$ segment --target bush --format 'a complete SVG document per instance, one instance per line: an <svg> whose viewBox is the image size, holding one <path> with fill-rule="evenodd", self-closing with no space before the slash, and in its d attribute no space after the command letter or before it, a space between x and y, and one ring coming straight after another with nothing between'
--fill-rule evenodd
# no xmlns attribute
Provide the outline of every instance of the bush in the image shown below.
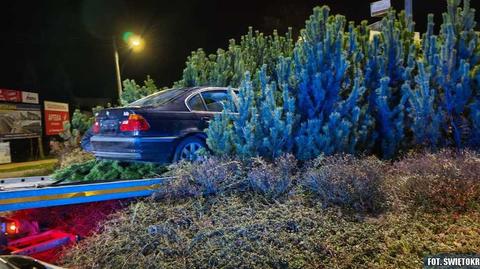
<svg viewBox="0 0 480 269"><path fill-rule="evenodd" d="M403 187L399 193L401 197L407 204L433 211L465 211L473 209L478 209L480 202L480 156L477 152L465 151L444 150L438 153L415 154L405 158L394 164L394 177L401 180Z"/></svg>
<svg viewBox="0 0 480 269"><path fill-rule="evenodd" d="M148 75L147 78L144 82L143 86L138 85L135 80L131 79L131 80L128 79L123 81L123 87L122 94L120 98L121 106L125 106L137 100L162 90L157 87L154 80Z"/></svg>
<svg viewBox="0 0 480 269"><path fill-rule="evenodd" d="M97 107L93 108L91 112L83 112L78 109L75 110L72 116L71 122L66 122L64 125L64 131L59 134L61 141L53 140L50 141L50 147L51 153L55 155L59 160L59 167L64 168L74 164L82 163L94 159L93 155L84 151L80 147L81 139L94 122L94 115L100 110L104 108L98 105Z"/></svg>
<svg viewBox="0 0 480 269"><path fill-rule="evenodd" d="M148 163L122 163L117 161L99 160L92 160L82 163L77 163L67 167L56 170L52 176L55 179L69 181L93 181L102 180L125 179L137 179L158 177L166 171L165 166Z"/></svg>
<svg viewBox="0 0 480 269"><path fill-rule="evenodd" d="M95 165L96 164L96 160L92 160L82 163L75 163L69 166L64 168L58 169L52 174L52 178L59 180L72 181L81 181L85 180L85 176L89 174L91 170Z"/></svg>
<svg viewBox="0 0 480 269"><path fill-rule="evenodd" d="M84 151L80 148L72 148L68 153L66 152L62 154L57 157L59 160L59 168L61 169L66 168L75 164L85 163L86 162L94 159L95 157L91 153Z"/></svg>
<svg viewBox="0 0 480 269"><path fill-rule="evenodd" d="M155 195L157 199L165 198L176 199L195 196L205 196L220 195L241 189L241 181L243 173L243 163L235 159L215 157L211 157L201 162L189 163L191 162L182 162L169 166L170 171L165 175L177 177L168 181L166 185L161 187Z"/></svg>
<svg viewBox="0 0 480 269"><path fill-rule="evenodd" d="M260 158L254 158L247 173L246 179L252 192L260 194L268 200L278 199L286 194L291 190L296 178L297 160L291 155L279 157L274 163L270 163Z"/></svg>
<svg viewBox="0 0 480 269"><path fill-rule="evenodd" d="M215 54L207 55L203 49L199 49L191 53L187 60L185 69L183 71L182 80L175 83L175 87L212 86L226 86L239 87L246 72L256 74L263 65L268 66L267 72L269 76L275 74L274 70L277 66L280 57L291 57L295 41L292 36L292 30L290 27L285 35L279 35L276 30L270 35L265 35L259 31L255 31L250 27L247 34L241 37L240 43L230 39L228 49L218 49Z"/></svg>
<svg viewBox="0 0 480 269"><path fill-rule="evenodd" d="M299 164L293 155L285 155L272 162L259 157L243 161L227 158L211 157L202 162L192 163L184 162L170 166L170 171L165 175L176 176L160 189L156 195L157 199L165 198L176 199L188 197L209 196L215 196L233 193L251 193L270 201L288 197L288 194L299 194L305 191L321 201L324 207L335 206L348 207L359 212L370 213L377 213L385 209L387 204L386 195L382 189L386 164L374 157L359 159L349 155L320 158L305 164L307 168L299 171Z"/></svg>
<svg viewBox="0 0 480 269"><path fill-rule="evenodd" d="M223 158L212 156L201 162L192 163L188 162L182 162L169 167L170 171L164 175L171 176L176 176L159 189L154 197L157 199L168 198L174 200L189 197L202 197L225 195L233 193L243 193L248 192L255 193L268 200L278 199L288 193L294 186L296 176L297 162L292 155L287 155L279 158L276 162L272 163L260 158L254 158L249 161L245 160L243 161L230 158Z"/></svg>
<svg viewBox="0 0 480 269"><path fill-rule="evenodd" d="M386 201L386 195L383 189L385 166L381 161L374 157L370 157L358 159L348 155L325 157L321 157L311 162L310 166L302 176L301 181L302 186L317 199L319 199L324 207L335 206L347 207L362 213L379 213L385 209Z"/></svg>

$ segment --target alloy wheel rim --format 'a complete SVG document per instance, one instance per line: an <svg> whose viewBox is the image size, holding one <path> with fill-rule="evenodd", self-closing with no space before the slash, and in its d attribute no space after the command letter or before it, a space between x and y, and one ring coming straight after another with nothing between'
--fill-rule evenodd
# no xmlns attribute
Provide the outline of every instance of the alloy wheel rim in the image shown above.
<svg viewBox="0 0 480 269"><path fill-rule="evenodd" d="M183 148L181 152L180 159L182 160L195 161L199 159L198 152L199 150L203 148L203 147L200 143L196 142L193 142L186 144Z"/></svg>

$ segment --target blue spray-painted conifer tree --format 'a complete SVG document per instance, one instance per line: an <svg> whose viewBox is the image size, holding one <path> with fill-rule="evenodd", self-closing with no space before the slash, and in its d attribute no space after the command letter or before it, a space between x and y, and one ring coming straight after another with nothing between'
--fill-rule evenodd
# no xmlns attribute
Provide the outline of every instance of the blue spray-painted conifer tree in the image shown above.
<svg viewBox="0 0 480 269"><path fill-rule="evenodd" d="M284 153L294 153L299 159L310 159L322 154L332 154L341 152L356 153L375 153L385 158L391 158L412 148L424 147L433 149L444 146L468 147L480 147L480 48L479 35L474 30L475 24L474 11L467 0L463 0L463 9L460 0L447 0L447 11L443 16L443 22L439 34L434 33L433 16L429 16L427 30L420 39L414 39L413 22L405 21L404 13L390 12L383 20L380 35L373 35L364 21L358 26L351 22L346 30L346 19L341 16L331 16L327 7L315 8L294 47L290 36L280 37L276 33L271 37L250 31L238 45L232 41L227 51L219 51L216 56L208 57L197 51L199 59L190 58L181 85L224 84L239 88L237 106L216 117L208 129L209 145L218 154L236 154L243 157L260 156L275 158Z"/></svg>

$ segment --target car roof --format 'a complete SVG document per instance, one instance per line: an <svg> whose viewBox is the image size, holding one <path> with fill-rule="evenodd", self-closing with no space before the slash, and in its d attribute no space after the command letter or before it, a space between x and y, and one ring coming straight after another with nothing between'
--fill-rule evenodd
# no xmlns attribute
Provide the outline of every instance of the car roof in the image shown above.
<svg viewBox="0 0 480 269"><path fill-rule="evenodd" d="M187 92L188 94L188 95L205 91L223 90L227 90L230 88L228 87L223 87L204 86L200 87L196 87L188 88L184 88L186 94Z"/></svg>
<svg viewBox="0 0 480 269"><path fill-rule="evenodd" d="M228 90L229 88L230 87L225 87L207 86L202 86L198 87L192 87L186 88L170 89L173 90L183 91L183 93L178 95L179 96L170 102L171 103L183 103L188 96L205 91L224 90Z"/></svg>
<svg viewBox="0 0 480 269"><path fill-rule="evenodd" d="M168 89L161 91L157 92L142 98L128 105L128 106L132 105L137 102L144 99L150 98L164 91L175 91L179 94L174 93L175 97L167 102L161 106L167 109L171 109L176 110L180 108L185 108L187 111L187 107L185 105L185 100L191 96L198 93L206 91L225 90L229 89L229 87L218 87L204 86L199 87L177 88Z"/></svg>

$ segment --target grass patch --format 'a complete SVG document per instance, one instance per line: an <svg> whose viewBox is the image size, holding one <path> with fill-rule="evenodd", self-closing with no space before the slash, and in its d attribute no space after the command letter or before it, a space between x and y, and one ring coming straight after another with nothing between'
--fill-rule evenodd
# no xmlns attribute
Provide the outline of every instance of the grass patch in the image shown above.
<svg viewBox="0 0 480 269"><path fill-rule="evenodd" d="M32 170L49 170L53 172L54 169L56 165L56 163L42 163L44 164L40 164L21 166L4 169L1 169L0 167L0 173L4 173L17 172Z"/></svg>
<svg viewBox="0 0 480 269"><path fill-rule="evenodd" d="M446 252L471 253L480 250L480 216L477 212L459 215L414 214L405 212L398 214L388 213L377 218L358 219L334 209L323 209L320 204L312 204L308 197L296 196L275 205L262 202L258 196L233 195L226 197L191 199L175 202L142 201L119 213L104 226L103 232L85 240L69 251L65 257L65 265L85 268L294 268L420 268L425 255Z"/></svg>
<svg viewBox="0 0 480 269"><path fill-rule="evenodd" d="M36 176L44 176L52 174L57 166L57 162L50 162L46 163L42 163L29 165L21 165L17 166L9 165L10 168L0 168L0 177L3 178L27 177Z"/></svg>

